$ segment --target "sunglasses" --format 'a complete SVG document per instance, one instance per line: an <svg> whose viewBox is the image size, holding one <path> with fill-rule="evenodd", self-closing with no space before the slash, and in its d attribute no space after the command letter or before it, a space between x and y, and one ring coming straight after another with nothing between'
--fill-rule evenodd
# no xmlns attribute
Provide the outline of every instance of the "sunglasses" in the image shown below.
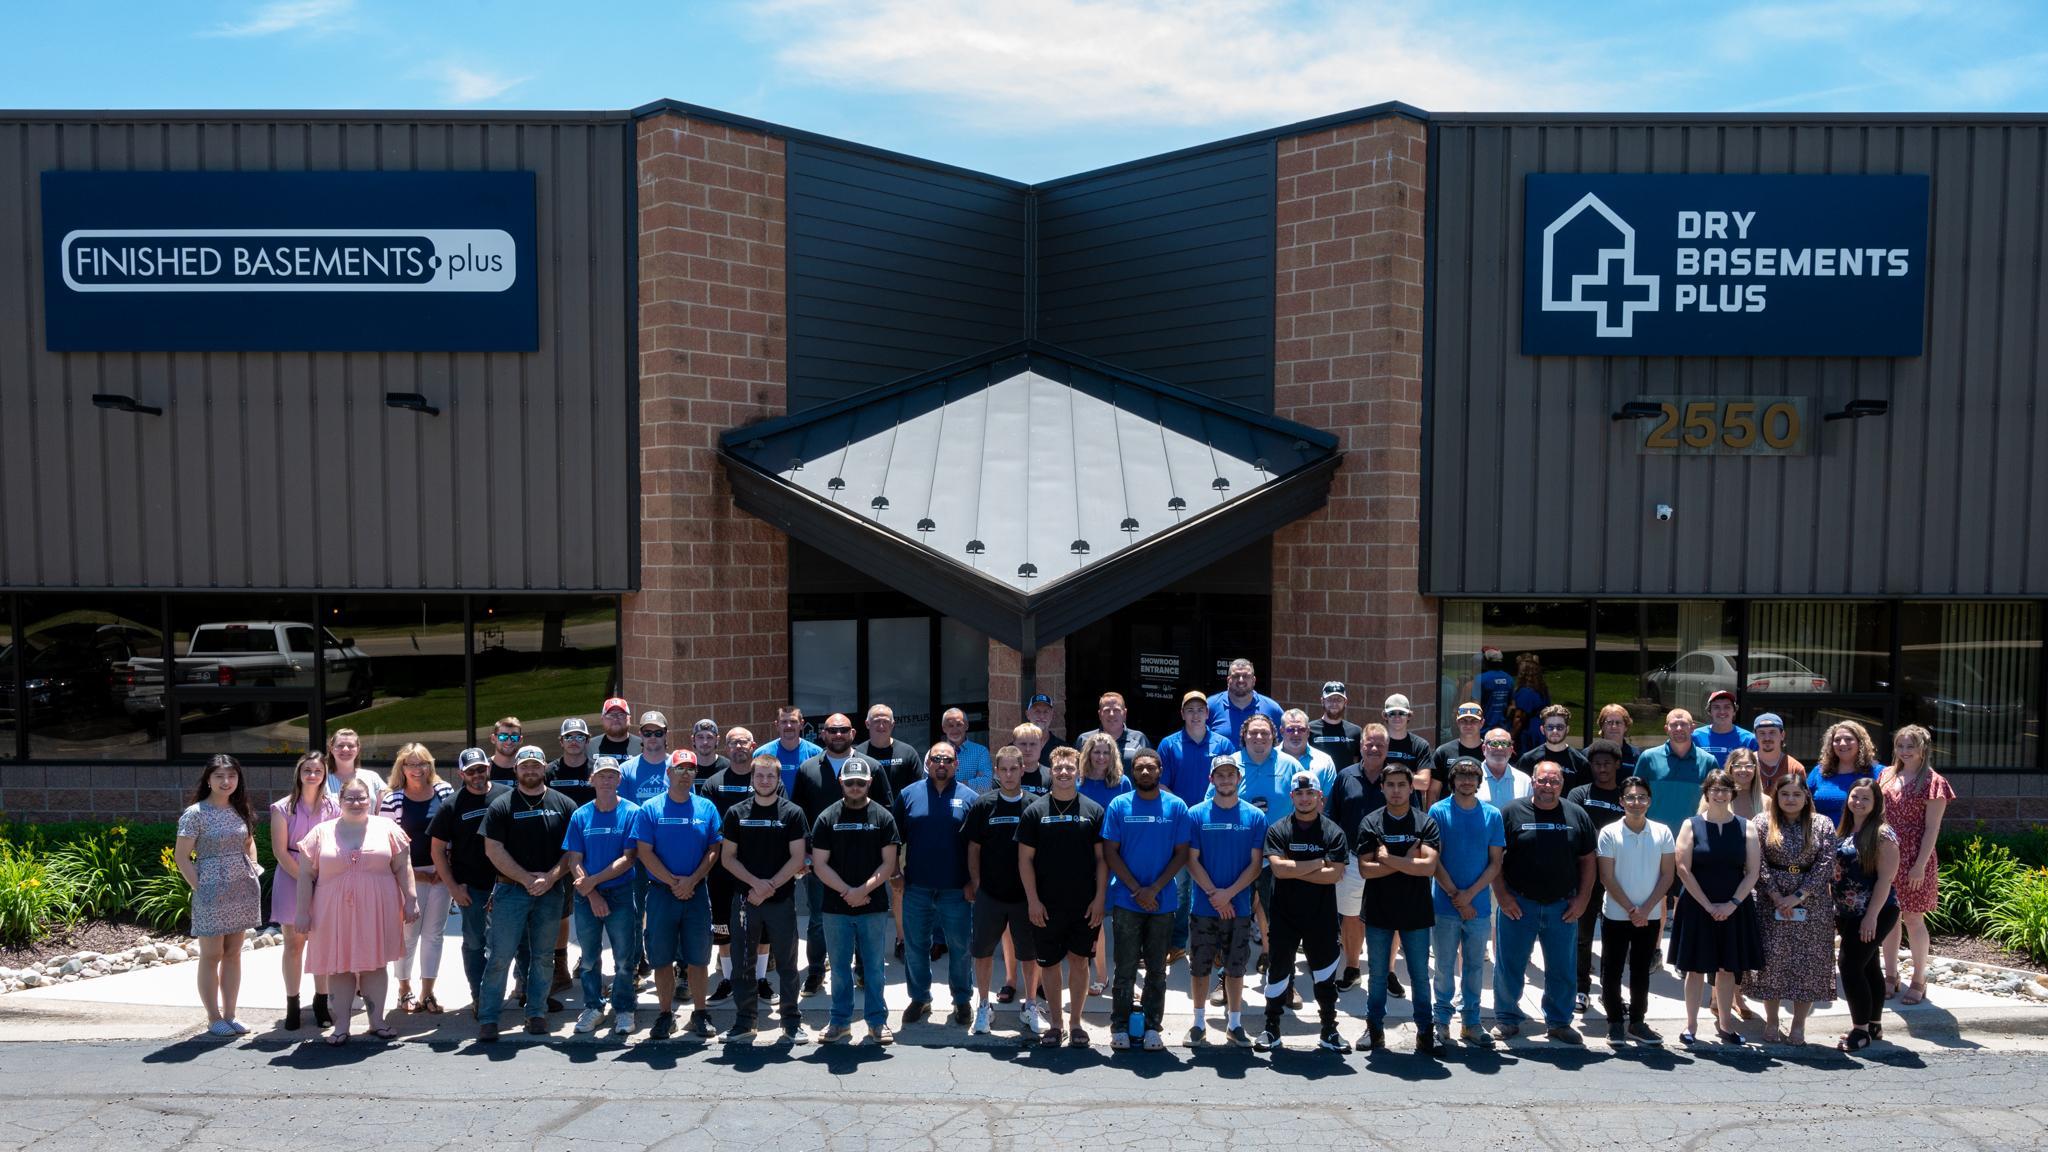
<svg viewBox="0 0 2048 1152"><path fill-rule="evenodd" d="M958 760L955 756L934 754L928 756L928 761L936 763L954 763Z"/></svg>
<svg viewBox="0 0 2048 1152"><path fill-rule="evenodd" d="M518 733L496 733L495 738L499 743L514 742L519 742L522 738L522 734Z"/></svg>
<svg viewBox="0 0 2048 1152"><path fill-rule="evenodd" d="M644 738L665 738L667 728L644 728L640 730L640 735Z"/></svg>
<svg viewBox="0 0 2048 1152"><path fill-rule="evenodd" d="M1546 731L1561 732L1568 731L1568 724L1547 724L1542 725L1542 729Z"/></svg>
<svg viewBox="0 0 2048 1152"><path fill-rule="evenodd" d="M833 725L822 728L822 732L833 733L849 733L854 730L851 726Z"/></svg>
<svg viewBox="0 0 2048 1152"><path fill-rule="evenodd" d="M1500 748L1512 748L1514 744L1510 741L1485 741L1483 747Z"/></svg>
<svg viewBox="0 0 2048 1152"><path fill-rule="evenodd" d="M868 787L870 782L864 779L842 779L842 785L848 787L855 787L864 788Z"/></svg>

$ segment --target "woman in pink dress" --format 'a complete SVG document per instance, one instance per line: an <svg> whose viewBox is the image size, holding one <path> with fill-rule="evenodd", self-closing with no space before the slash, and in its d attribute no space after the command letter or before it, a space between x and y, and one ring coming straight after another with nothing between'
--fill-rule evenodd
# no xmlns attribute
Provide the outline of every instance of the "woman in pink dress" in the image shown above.
<svg viewBox="0 0 2048 1152"><path fill-rule="evenodd" d="M1893 739L1894 762L1881 776L1885 818L1898 839L1900 867L1895 889L1899 907L1898 922L1885 937L1882 950L1888 994L1899 990L1898 948L1902 931L1911 950L1913 981L1901 997L1902 1004L1919 1004L1925 997L1930 942L1924 916L1938 905L1938 861L1936 849L1945 810L1955 794L1949 782L1930 767L1931 735L1923 726L1910 725L1895 732Z"/></svg>
<svg viewBox="0 0 2048 1152"><path fill-rule="evenodd" d="M337 1023L326 1041L335 1046L347 1042L358 990L367 1004L371 1035L392 1040L398 1034L384 1023L384 998L388 983L386 967L404 954L403 926L419 915L408 840L395 821L371 814L373 789L359 777L344 784L339 793L341 814L338 820L316 825L300 843L297 928L308 935L306 971L327 978Z"/></svg>
<svg viewBox="0 0 2048 1152"><path fill-rule="evenodd" d="M296 790L271 804L269 824L272 849L278 873L273 882L270 918L283 927L282 972L287 1004L284 1028L295 1031L301 1026L300 989L307 937L297 928L299 845L315 826L339 818L340 806L326 791L327 761L324 753L316 749L304 753L295 768ZM316 977L313 1016L318 1027L332 1026L324 977Z"/></svg>

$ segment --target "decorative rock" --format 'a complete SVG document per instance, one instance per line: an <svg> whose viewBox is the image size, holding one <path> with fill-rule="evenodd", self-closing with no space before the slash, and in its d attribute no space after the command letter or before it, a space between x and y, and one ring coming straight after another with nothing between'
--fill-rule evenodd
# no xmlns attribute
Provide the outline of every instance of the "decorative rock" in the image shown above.
<svg viewBox="0 0 2048 1152"><path fill-rule="evenodd" d="M177 963L185 961L188 957L184 949L171 944L160 949L159 955L162 960L169 963Z"/></svg>
<svg viewBox="0 0 2048 1152"><path fill-rule="evenodd" d="M82 961L75 957L71 957L63 961L59 968L59 974L64 977L74 977L83 967Z"/></svg>

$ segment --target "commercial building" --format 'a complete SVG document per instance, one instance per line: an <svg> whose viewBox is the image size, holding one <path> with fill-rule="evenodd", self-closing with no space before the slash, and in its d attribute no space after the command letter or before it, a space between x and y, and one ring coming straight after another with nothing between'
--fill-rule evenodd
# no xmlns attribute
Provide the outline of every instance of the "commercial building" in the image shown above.
<svg viewBox="0 0 2048 1152"><path fill-rule="evenodd" d="M1032 690L1053 695L1065 734L1092 727L1096 694L1122 690L1141 730L1170 731L1180 690L1218 690L1230 658L1251 657L1266 693L1312 708L1321 681L1346 680L1358 721L1400 690L1430 732L1493 648L1589 730L1599 703L1627 703L1647 743L1663 709L1735 689L1743 718L1776 710L1803 760L1835 718L1929 726L1965 819L2048 816L2040 726L2048 532L2042 249L2048 117L1439 115L1391 103L1032 185L664 101L623 114L0 113L0 760L0 808L20 817L167 816L210 752L247 756L267 791L306 740L354 727L376 763L417 738L444 759L508 713L541 739L615 690L685 726L702 715L768 735L776 706L794 700L812 717L886 700L918 746L957 705L980 731L1012 725Z"/></svg>

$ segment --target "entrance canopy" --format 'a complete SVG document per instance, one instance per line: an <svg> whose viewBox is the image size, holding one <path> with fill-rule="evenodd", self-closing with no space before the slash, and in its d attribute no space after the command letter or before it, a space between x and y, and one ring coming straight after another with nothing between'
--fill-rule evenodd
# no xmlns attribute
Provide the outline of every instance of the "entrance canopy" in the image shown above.
<svg viewBox="0 0 2048 1152"><path fill-rule="evenodd" d="M721 437L721 453L737 506L791 535L1027 654L1247 545L1323 505L1341 454L1330 434L1215 400L1046 345L1028 341L796 415L735 429Z"/></svg>

